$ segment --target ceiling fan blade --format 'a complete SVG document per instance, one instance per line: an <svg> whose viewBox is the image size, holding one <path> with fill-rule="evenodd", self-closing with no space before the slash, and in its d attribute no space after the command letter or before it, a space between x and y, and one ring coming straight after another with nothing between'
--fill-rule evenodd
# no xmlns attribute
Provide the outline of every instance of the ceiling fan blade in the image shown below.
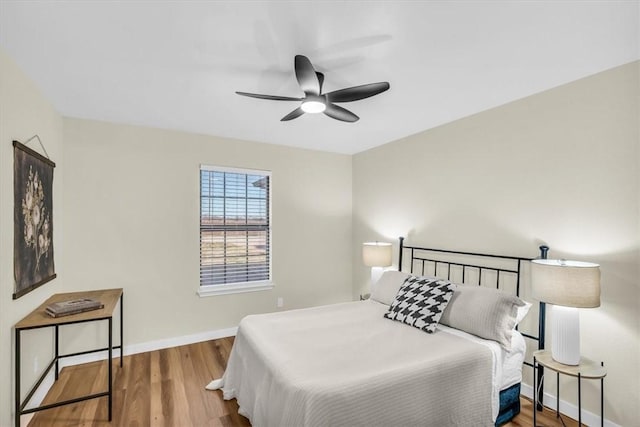
<svg viewBox="0 0 640 427"><path fill-rule="evenodd" d="M330 117L341 121L348 122L354 122L359 120L358 116L348 110L334 104L328 103L325 109L324 114Z"/></svg>
<svg viewBox="0 0 640 427"><path fill-rule="evenodd" d="M263 99L271 100L290 101L300 101L303 99L301 98L288 97L280 96L268 95L249 93L236 91L235 93L239 95L256 98Z"/></svg>
<svg viewBox="0 0 640 427"><path fill-rule="evenodd" d="M292 120L304 114L304 112L301 107L298 107L298 108L294 110L282 118L281 121L287 121Z"/></svg>
<svg viewBox="0 0 640 427"><path fill-rule="evenodd" d="M334 91L326 94L326 96L329 102L349 102L364 99L379 94L391 88L388 82L377 82L379 83L374 83L357 86Z"/></svg>
<svg viewBox="0 0 640 427"><path fill-rule="evenodd" d="M320 95L320 84L315 71L310 61L306 56L300 55L296 55L294 60L296 78L302 90L307 94Z"/></svg>
<svg viewBox="0 0 640 427"><path fill-rule="evenodd" d="M319 85L319 93L322 93L322 91L324 80L324 74L320 72L316 72L316 75L318 79Z"/></svg>

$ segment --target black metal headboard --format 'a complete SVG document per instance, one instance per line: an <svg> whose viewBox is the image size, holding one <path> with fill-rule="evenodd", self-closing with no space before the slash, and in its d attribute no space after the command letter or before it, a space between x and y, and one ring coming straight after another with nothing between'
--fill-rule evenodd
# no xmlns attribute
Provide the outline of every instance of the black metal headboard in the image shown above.
<svg viewBox="0 0 640 427"><path fill-rule="evenodd" d="M476 273L478 286L483 283L483 277L487 277L487 273L483 276L483 272L492 272L495 278L495 285L498 290L501 284L501 278L506 275L515 276L515 295L520 296L521 275L523 270L523 263L529 263L534 258L528 258L458 251L404 245L404 237L399 237L399 249L398 270L402 272L403 264L403 255L405 251L409 251L410 257L410 274L429 275L438 276L438 272L446 269L447 280L452 280L452 268L462 275L459 283L464 283L468 277L467 272L471 271ZM537 342L538 349L545 349L545 303L540 303L538 317L538 335L536 336L519 331L524 337ZM549 248L545 246L540 246L540 258L546 258ZM541 367L537 373L539 384L542 385L543 373ZM543 386L538 391L539 408L543 398ZM526 361L523 363L533 368L533 363ZM414 268L418 267L419 271L414 272ZM448 261L445 257L451 257Z"/></svg>

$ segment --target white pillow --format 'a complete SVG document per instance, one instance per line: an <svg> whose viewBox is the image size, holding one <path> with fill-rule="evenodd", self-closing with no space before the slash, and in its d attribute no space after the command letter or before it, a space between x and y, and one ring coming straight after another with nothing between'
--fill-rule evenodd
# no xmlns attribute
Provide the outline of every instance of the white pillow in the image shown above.
<svg viewBox="0 0 640 427"><path fill-rule="evenodd" d="M457 285L453 295L441 318L440 323L486 339L493 340L499 343L506 349L510 350L512 332L516 325L518 308L524 306L524 302L517 297L498 290L474 285Z"/></svg>
<svg viewBox="0 0 640 427"><path fill-rule="evenodd" d="M532 304L528 302L524 301L523 300L524 305L522 306L518 306L517 309L516 320L515 325L514 327L518 325L525 318L529 311L532 306Z"/></svg>
<svg viewBox="0 0 640 427"><path fill-rule="evenodd" d="M383 273L377 283L373 284L370 299L374 300L387 305L391 305L400 288L409 276L409 274L403 272L388 270Z"/></svg>

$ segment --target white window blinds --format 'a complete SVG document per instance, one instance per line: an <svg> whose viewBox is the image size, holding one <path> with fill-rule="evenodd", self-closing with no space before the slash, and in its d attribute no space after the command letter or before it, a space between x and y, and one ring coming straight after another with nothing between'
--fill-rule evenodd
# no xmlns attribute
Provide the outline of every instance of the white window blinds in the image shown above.
<svg viewBox="0 0 640 427"><path fill-rule="evenodd" d="M200 286L219 285L270 281L270 172L201 166L200 173Z"/></svg>

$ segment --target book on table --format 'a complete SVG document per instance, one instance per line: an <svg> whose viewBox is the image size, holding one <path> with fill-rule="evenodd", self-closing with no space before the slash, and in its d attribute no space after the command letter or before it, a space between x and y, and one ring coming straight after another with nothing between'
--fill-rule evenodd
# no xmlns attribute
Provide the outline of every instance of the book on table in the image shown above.
<svg viewBox="0 0 640 427"><path fill-rule="evenodd" d="M46 307L45 312L52 317L60 317L104 308L104 305L100 301L90 298L80 298L76 299L52 303Z"/></svg>

